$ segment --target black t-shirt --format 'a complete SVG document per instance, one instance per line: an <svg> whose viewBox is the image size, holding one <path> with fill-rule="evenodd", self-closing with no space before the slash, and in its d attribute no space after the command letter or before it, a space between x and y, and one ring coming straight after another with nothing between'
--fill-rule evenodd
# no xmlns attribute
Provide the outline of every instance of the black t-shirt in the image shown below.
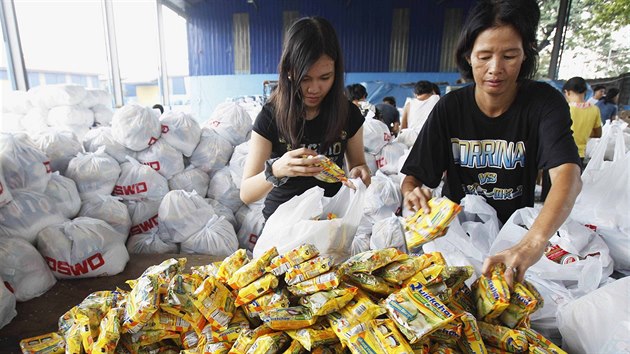
<svg viewBox="0 0 630 354"><path fill-rule="evenodd" d="M326 125L326 120L335 118L320 115L311 120L305 120L304 133L300 147L306 147L326 156L342 168L348 139L353 137L363 124L364 118L359 110L355 105L348 101L349 106L347 123L338 140L332 144L327 151L321 151L321 144L324 140ZM315 186L323 187L326 196L330 197L335 195L341 187L341 183L328 183L320 181L312 177L292 177L282 186L273 188L266 197L263 213L266 220L276 209L279 205ZM253 130L272 143L272 151L271 158L280 157L290 149L290 144L279 136L278 129L272 107L265 105L254 122Z"/></svg>
<svg viewBox="0 0 630 354"><path fill-rule="evenodd" d="M491 118L482 113L474 98L474 85L470 85L447 94L439 100L422 129L401 172L415 177L428 187L436 188L444 172L446 172L446 182L442 193L457 203L467 194L482 195L496 211L500 220L504 223L515 210L527 206L533 206L536 177L539 169L549 169L565 163L581 164L572 135L570 114L567 103L559 92L547 84L528 80L520 82L515 100L508 110L499 117Z"/></svg>

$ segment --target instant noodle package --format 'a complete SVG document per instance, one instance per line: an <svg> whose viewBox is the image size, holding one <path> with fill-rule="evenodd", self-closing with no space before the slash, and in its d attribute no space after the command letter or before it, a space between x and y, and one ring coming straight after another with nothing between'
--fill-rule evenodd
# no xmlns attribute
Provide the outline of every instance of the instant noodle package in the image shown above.
<svg viewBox="0 0 630 354"><path fill-rule="evenodd" d="M23 353L172 353L199 354L238 353L244 354L353 353L565 353L560 348L529 327L529 316L542 306L542 298L530 283L516 283L512 290L507 287L503 274L505 267L496 266L490 278L478 278L470 289L464 282L474 273L470 267L449 266L440 253L407 254L392 248L363 252L338 265L329 258L321 256L313 245L303 245L282 255L274 247L255 259L250 259L242 249L219 262L192 268L190 273L184 272L186 259L170 259L149 268L138 278L127 282L132 290L100 291L89 295L84 301L68 310L59 320L59 332L22 340Z"/></svg>

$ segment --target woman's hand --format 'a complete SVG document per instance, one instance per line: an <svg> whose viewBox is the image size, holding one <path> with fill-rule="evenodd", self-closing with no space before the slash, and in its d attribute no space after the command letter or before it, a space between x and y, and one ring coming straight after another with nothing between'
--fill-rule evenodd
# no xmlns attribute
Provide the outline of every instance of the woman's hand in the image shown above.
<svg viewBox="0 0 630 354"><path fill-rule="evenodd" d="M349 175L350 178L360 178L367 188L371 184L371 172L369 168L366 164L362 165L356 166L350 170ZM345 185L353 189L356 189L352 183L348 181L349 182L344 182Z"/></svg>
<svg viewBox="0 0 630 354"><path fill-rule="evenodd" d="M321 172L323 168L315 165L319 163L319 159L314 157L318 155L314 150L303 148L296 149L286 152L283 156L274 162L272 166L273 174L276 178L303 176L314 176ZM308 158L308 156L313 156L312 158Z"/></svg>
<svg viewBox="0 0 630 354"><path fill-rule="evenodd" d="M403 205L408 209L413 211L417 211L423 209L425 213L430 213L431 210L427 202L432 198L432 192L430 189L421 187L416 187L404 195Z"/></svg>
<svg viewBox="0 0 630 354"><path fill-rule="evenodd" d="M482 269L483 276L491 277L492 268L497 264L502 263L506 265L505 278L511 290L515 282L523 282L526 270L541 258L547 245L547 241L543 238L532 235L528 231L519 243L514 246L487 258L484 262Z"/></svg>

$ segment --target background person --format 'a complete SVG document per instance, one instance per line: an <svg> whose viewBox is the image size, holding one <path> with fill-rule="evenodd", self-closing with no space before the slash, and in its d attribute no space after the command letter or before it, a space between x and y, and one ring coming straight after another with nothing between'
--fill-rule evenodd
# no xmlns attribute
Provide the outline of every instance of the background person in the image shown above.
<svg viewBox="0 0 630 354"><path fill-rule="evenodd" d="M414 98L408 101L405 105L403 109L401 128L404 129L410 128L408 129L420 130L426 121L432 109L440 98L440 96L435 95L433 89L433 83L423 80L417 82L414 87Z"/></svg>
<svg viewBox="0 0 630 354"><path fill-rule="evenodd" d="M590 104L595 105L601 98L605 96L606 92L606 90L605 86L601 85L596 85L592 87L593 92L593 96L591 97L586 101L590 103Z"/></svg>
<svg viewBox="0 0 630 354"><path fill-rule="evenodd" d="M587 83L582 77L574 77L566 81L562 88L570 108L570 112L572 123L571 127L574 139L577 146L579 155L583 163L585 155L586 145L591 137L597 138L601 137L602 131L602 126L600 114L600 110L596 106L584 101L584 99L587 89Z"/></svg>
<svg viewBox="0 0 630 354"><path fill-rule="evenodd" d="M619 90L616 88L612 88L607 92L606 96L602 97L595 105L600 109L601 120L603 125L607 120L611 121L617 119L618 112L618 108Z"/></svg>
<svg viewBox="0 0 630 354"><path fill-rule="evenodd" d="M278 86L255 120L241 186L240 197L244 203L249 204L265 197L263 213L266 220L276 210L279 205L315 186L321 186L325 191L325 196L334 196L340 189L342 183L325 183L314 178L322 169L316 166L317 160L306 156L325 155L342 168L345 156L347 160L350 177L360 177L367 186L370 182L370 171L365 162L362 125L365 120L356 106L349 102L344 93L344 69L341 49L334 29L328 21L317 16L299 19L289 28L278 69L279 73Z"/></svg>
<svg viewBox="0 0 630 354"><path fill-rule="evenodd" d="M482 195L495 210L503 223L519 208L533 206L535 183L539 169L548 169L553 183L545 204L531 227L518 244L486 259L481 272L488 277L494 264L502 263L507 266L505 277L510 286L516 281L523 281L526 270L540 259L550 238L567 218L581 189L580 160L570 131L571 121L568 106L560 93L547 84L530 80L536 71L538 55L536 48L536 34L540 13L537 3L533 0L481 0L471 10L460 36L456 54L458 67L464 78L475 80L473 84L451 92L440 99L420 133L401 171L405 176L402 186L405 207L414 210L422 209L430 211L427 203L431 196L431 188L437 187L442 176L446 172L443 194L458 203L466 194Z"/></svg>

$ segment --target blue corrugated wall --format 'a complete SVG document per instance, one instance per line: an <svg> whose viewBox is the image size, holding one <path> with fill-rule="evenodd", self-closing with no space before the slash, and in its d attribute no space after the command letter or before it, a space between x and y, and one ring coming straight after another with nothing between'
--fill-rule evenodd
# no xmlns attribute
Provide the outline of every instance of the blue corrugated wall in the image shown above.
<svg viewBox="0 0 630 354"><path fill-rule="evenodd" d="M331 21L338 33L344 55L346 72L388 72L393 8L408 8L410 12L409 44L406 72L439 72L444 11L448 8L462 8L466 14L474 0L393 0L389 1L381 0L256 0L256 7L245 0L205 0L188 11L188 33L190 68L190 76L234 74L232 19L234 13L249 13L251 55L250 60L251 74L267 74L276 72L282 46L283 11L297 11L300 16L322 16Z"/></svg>

